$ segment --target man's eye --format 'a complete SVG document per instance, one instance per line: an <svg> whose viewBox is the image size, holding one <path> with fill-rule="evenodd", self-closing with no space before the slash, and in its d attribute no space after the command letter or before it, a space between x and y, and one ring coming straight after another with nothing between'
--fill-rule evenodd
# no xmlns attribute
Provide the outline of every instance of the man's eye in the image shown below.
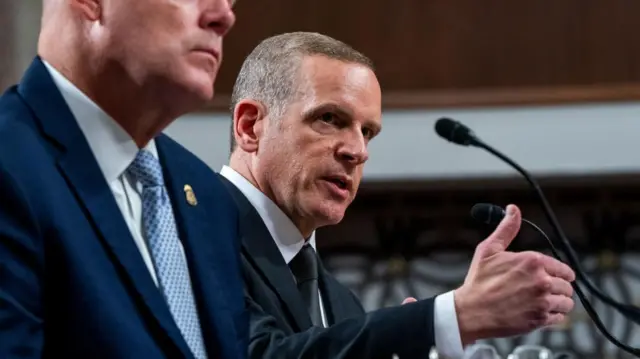
<svg viewBox="0 0 640 359"><path fill-rule="evenodd" d="M327 123L331 123L335 122L336 118L336 116L332 113L329 112L325 113L320 116L320 120Z"/></svg>
<svg viewBox="0 0 640 359"><path fill-rule="evenodd" d="M374 134L374 131L369 128L363 128L362 131L363 136L368 139L369 139L373 138Z"/></svg>

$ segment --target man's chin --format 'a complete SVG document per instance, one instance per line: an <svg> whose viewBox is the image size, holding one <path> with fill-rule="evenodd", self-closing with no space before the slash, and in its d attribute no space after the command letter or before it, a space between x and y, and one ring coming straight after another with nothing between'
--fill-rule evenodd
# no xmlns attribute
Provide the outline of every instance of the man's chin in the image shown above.
<svg viewBox="0 0 640 359"><path fill-rule="evenodd" d="M197 100L204 104L208 104L213 100L214 96L214 89L213 82L209 81L201 81L198 83L194 83L192 87L192 92Z"/></svg>
<svg viewBox="0 0 640 359"><path fill-rule="evenodd" d="M204 104L207 104L213 100L214 92L215 74L211 74L201 70L191 69L182 80L182 86L186 92L192 97L194 102L200 102Z"/></svg>
<svg viewBox="0 0 640 359"><path fill-rule="evenodd" d="M322 218L321 222L321 226L334 225L339 224L343 220L345 212L345 208L337 208L330 206L326 206L318 210L316 214L316 218Z"/></svg>
<svg viewBox="0 0 640 359"><path fill-rule="evenodd" d="M187 88L183 86L183 89L178 96L171 98L172 102L176 104L181 103L181 111L186 113L203 110L205 108L210 105L213 95L213 88L196 87L192 86Z"/></svg>

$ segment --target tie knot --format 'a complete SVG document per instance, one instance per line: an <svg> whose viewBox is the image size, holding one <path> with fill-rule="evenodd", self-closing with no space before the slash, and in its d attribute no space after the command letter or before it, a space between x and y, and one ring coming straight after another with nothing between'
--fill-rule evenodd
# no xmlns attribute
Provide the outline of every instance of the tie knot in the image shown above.
<svg viewBox="0 0 640 359"><path fill-rule="evenodd" d="M318 260L314 249L307 242L289 264L291 270L297 280L298 284L310 280L318 280Z"/></svg>
<svg viewBox="0 0 640 359"><path fill-rule="evenodd" d="M130 173L146 187L164 186L162 170L159 160L148 151L146 150L140 150L129 168Z"/></svg>

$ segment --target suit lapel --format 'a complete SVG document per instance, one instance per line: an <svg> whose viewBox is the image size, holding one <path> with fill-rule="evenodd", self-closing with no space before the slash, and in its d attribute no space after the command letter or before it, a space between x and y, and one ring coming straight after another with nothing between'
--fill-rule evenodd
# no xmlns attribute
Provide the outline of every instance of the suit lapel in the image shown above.
<svg viewBox="0 0 640 359"><path fill-rule="evenodd" d="M111 252L117 263L124 271L126 277L159 324L182 351L184 355L190 356L189 350L172 318L165 301L154 283L135 244L120 210L83 134L48 72L40 60L36 58L19 87L19 92L35 113L43 130L60 150L57 159L57 165L69 184L70 188L83 208L87 217Z"/></svg>
<svg viewBox="0 0 640 359"><path fill-rule="evenodd" d="M261 272L267 284L276 294L300 331L305 330L312 326L310 317L291 272L259 214L240 190L224 177L223 182L236 201L241 217L242 248L247 255L249 260L254 263Z"/></svg>
<svg viewBox="0 0 640 359"><path fill-rule="evenodd" d="M227 207L213 191L218 181L212 170L210 177L203 179L183 164L183 159L171 154L171 140L162 134L156 140L157 149L163 166L165 182L172 204L180 237L188 258L192 284L198 306L204 338L219 338L221 333L233 331L235 327L231 315L222 316L218 313L228 313L230 309L226 286L219 274L232 271L227 265L228 259L223 256L233 251L224 249L220 246L230 245L226 238L237 239L237 234L229 232L229 228L236 228L235 224L225 223L225 216L220 215L222 211L229 211ZM210 357L222 357L223 350L220 346L232 345L235 343L220 343L215 340L207 339L206 345ZM185 185L192 191L194 202L189 203L187 191ZM219 190L225 191L218 182ZM237 334L233 333L231 337L235 338Z"/></svg>

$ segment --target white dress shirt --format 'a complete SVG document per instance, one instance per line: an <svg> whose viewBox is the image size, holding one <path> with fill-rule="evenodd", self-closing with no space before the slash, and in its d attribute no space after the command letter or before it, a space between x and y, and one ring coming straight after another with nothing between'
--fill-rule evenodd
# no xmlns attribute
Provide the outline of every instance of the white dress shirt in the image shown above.
<svg viewBox="0 0 640 359"><path fill-rule="evenodd" d="M265 224L287 264L294 258L304 245L307 242L298 229L288 217L278 206L265 195L242 176L230 167L224 166L219 173L226 178L236 186L247 198L257 211ZM320 308L322 320L324 327L328 327L322 296L319 291ZM308 241L314 250L316 250L315 237L315 230Z"/></svg>
<svg viewBox="0 0 640 359"><path fill-rule="evenodd" d="M223 166L220 173L237 187L247 198L257 211L277 245L287 265L305 244L305 240L298 229L288 217L278 206L239 173L227 166ZM434 307L434 323L436 348L439 354L447 358L458 359L463 357L464 351L461 341L455 308L453 290L436 297ZM315 230L309 239L310 245L315 249ZM324 325L327 326L322 301L320 303Z"/></svg>
<svg viewBox="0 0 640 359"><path fill-rule="evenodd" d="M142 184L131 176L127 174L126 170L135 158L139 150L138 146L127 132L73 84L48 63L44 62L56 85L62 95L85 137L104 176L112 192L129 229L154 282L158 285L156 273L152 258L145 238L142 220ZM157 151L153 139L145 148L157 158ZM180 245L183 255L185 249Z"/></svg>

